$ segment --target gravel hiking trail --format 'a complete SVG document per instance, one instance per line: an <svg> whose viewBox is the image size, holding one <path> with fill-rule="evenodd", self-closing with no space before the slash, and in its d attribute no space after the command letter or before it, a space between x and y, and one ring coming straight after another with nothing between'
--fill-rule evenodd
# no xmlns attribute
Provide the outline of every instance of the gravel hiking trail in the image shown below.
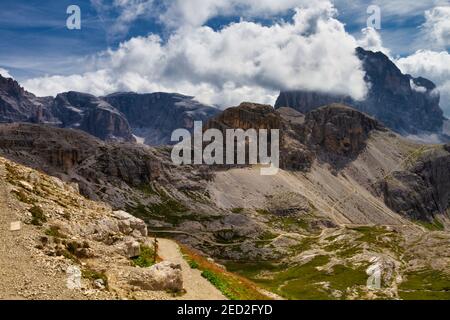
<svg viewBox="0 0 450 320"><path fill-rule="evenodd" d="M183 300L226 300L226 297L215 287L207 280L201 276L201 271L196 269L192 269L183 257L183 256L177 243L171 240L167 239L158 238L158 254L163 259L181 265L183 278L184 288L187 293L177 298Z"/></svg>

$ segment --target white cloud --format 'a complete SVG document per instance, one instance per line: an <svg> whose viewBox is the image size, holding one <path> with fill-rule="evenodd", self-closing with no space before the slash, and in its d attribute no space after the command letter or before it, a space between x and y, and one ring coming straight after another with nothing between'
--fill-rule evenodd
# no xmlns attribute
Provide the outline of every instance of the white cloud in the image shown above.
<svg viewBox="0 0 450 320"><path fill-rule="evenodd" d="M51 76L28 80L24 84L27 89L39 95L53 95L65 90L78 90L100 95L118 91L152 92L157 91L179 92L191 95L204 102L226 106L236 104L244 100L265 103L273 103L279 90L296 89L319 90L350 95L357 99L363 98L366 92L366 86L360 60L353 54L358 41L345 32L344 25L334 18L335 9L329 2L321 1L297 11L292 22L279 22L267 27L257 23L243 21L229 25L218 31L205 26L200 26L178 29L171 34L167 41L162 41L159 36L137 37L123 43L115 50L109 50L98 55L96 62L97 68L87 73L65 77L61 76ZM271 1L248 1L248 12L260 12L257 10L276 12L303 1L286 1L275 4ZM205 21L219 6L215 5L207 10L198 21ZM231 1L236 5L243 1ZM226 5L221 0L216 3ZM196 1L189 1L190 5Z"/></svg>
<svg viewBox="0 0 450 320"><path fill-rule="evenodd" d="M128 33L129 29L133 22L140 18L147 18L154 17L157 8L154 0L90 0L92 6L96 9L98 17L104 22L107 33L113 37L120 37L124 36Z"/></svg>
<svg viewBox="0 0 450 320"><path fill-rule="evenodd" d="M444 141L442 141L441 137L437 134L422 134L418 135L407 135L406 138L423 144L441 144L446 142Z"/></svg>
<svg viewBox="0 0 450 320"><path fill-rule="evenodd" d="M390 57L390 53L391 54L389 49L384 47L382 39L380 34L373 28L365 28L361 30L362 34L362 38L358 39L358 45L362 47L367 50L370 50L376 52L380 51Z"/></svg>
<svg viewBox="0 0 450 320"><path fill-rule="evenodd" d="M96 10L99 17L104 20L107 25L107 32L112 36L123 36L127 34L131 24L141 18L154 19L168 29L176 30L181 28L196 27L202 26L210 19L216 17L227 17L231 16L236 17L252 18L256 17L263 18L271 18L281 14L287 13L291 9L298 7L308 6L312 3L329 3L329 0L279 0L275 1L271 0L167 0L163 1L151 0L91 0L91 3Z"/></svg>
<svg viewBox="0 0 450 320"><path fill-rule="evenodd" d="M436 84L441 96L441 106L447 116L450 116L450 54L446 51L439 52L427 50L419 50L414 54L404 58L397 60L397 64L401 70L414 76L422 76L431 80L436 83Z"/></svg>
<svg viewBox="0 0 450 320"><path fill-rule="evenodd" d="M284 13L293 8L308 6L313 3L319 6L323 3L328 3L328 0L316 0L312 1L304 0L279 0L275 1L271 0L169 0L164 11L160 16L160 20L167 26L176 28L190 26L196 27L202 25L212 18L218 16L240 16L248 18L255 17L272 17Z"/></svg>
<svg viewBox="0 0 450 320"><path fill-rule="evenodd" d="M432 46L436 48L445 48L450 46L450 6L445 7L436 7L431 10L425 11L425 17L426 21L423 26L426 35L429 39Z"/></svg>
<svg viewBox="0 0 450 320"><path fill-rule="evenodd" d="M12 78L12 76L10 75L8 70L1 68L0 69L0 75L4 77L5 78Z"/></svg>

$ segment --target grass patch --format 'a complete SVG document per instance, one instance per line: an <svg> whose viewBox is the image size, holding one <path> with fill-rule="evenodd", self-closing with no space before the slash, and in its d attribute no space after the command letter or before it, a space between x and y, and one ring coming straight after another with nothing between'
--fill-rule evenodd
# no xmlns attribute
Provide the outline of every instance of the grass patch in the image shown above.
<svg viewBox="0 0 450 320"><path fill-rule="evenodd" d="M268 241L276 239L278 236L278 234L273 233L267 230L263 232L264 233L260 235L258 239L262 241Z"/></svg>
<svg viewBox="0 0 450 320"><path fill-rule="evenodd" d="M302 265L289 266L270 263L227 263L227 268L245 276L266 289L282 296L288 299L299 300L327 300L338 299L332 295L332 290L338 290L341 294L340 298L345 298L347 293L347 289L365 285L367 280L367 276L365 272L365 266L355 268L351 268L343 265L336 265L329 271L320 271L316 268L326 265L331 259L327 256L317 256L310 261ZM325 282L329 286L324 286Z"/></svg>
<svg viewBox="0 0 450 320"><path fill-rule="evenodd" d="M271 215L273 214L269 211L265 209L257 209L255 210L258 214L263 215Z"/></svg>
<svg viewBox="0 0 450 320"><path fill-rule="evenodd" d="M180 245L183 254L190 265L194 263L197 268L202 272L202 276L209 281L227 297L232 300L268 300L269 298L261 293L253 282L223 269L199 255L195 253L185 246Z"/></svg>
<svg viewBox="0 0 450 320"><path fill-rule="evenodd" d="M433 221L425 221L417 220L414 222L426 228L427 230L432 231L444 231L445 229L444 225L438 220L437 219L433 219Z"/></svg>
<svg viewBox="0 0 450 320"><path fill-rule="evenodd" d="M387 231L384 227L378 226L363 226L349 229L359 232L362 235L356 239L357 242L361 242L369 244L374 250L381 251L384 249L390 250L392 252L398 255L402 254L404 250L401 245L401 240L397 234L392 232ZM348 252L347 257L350 252Z"/></svg>
<svg viewBox="0 0 450 320"><path fill-rule="evenodd" d="M286 231L291 231L293 232L303 230L310 230L310 222L302 215L291 215L283 216L277 215L266 209L257 209L255 210L258 214L269 217L269 222L272 227L276 227Z"/></svg>
<svg viewBox="0 0 450 320"><path fill-rule="evenodd" d="M86 268L82 270L82 277L89 280L93 282L97 280L102 280L105 286L105 288L108 288L108 279L105 273L96 271L88 268Z"/></svg>
<svg viewBox="0 0 450 320"><path fill-rule="evenodd" d="M139 256L135 258L132 259L133 264L137 267L146 268L150 267L155 264L157 259L154 249L144 245L141 245L141 252Z"/></svg>
<svg viewBox="0 0 450 320"><path fill-rule="evenodd" d="M32 217L31 224L37 226L42 226L46 221L47 223L47 219L43 211L40 207L36 206L34 206L28 211L31 213Z"/></svg>
<svg viewBox="0 0 450 320"><path fill-rule="evenodd" d="M197 269L199 268L199 264L195 261L188 261L188 263L191 269Z"/></svg>
<svg viewBox="0 0 450 320"><path fill-rule="evenodd" d="M159 204L153 204L149 205L139 204L133 207L128 206L126 210L133 215L146 221L151 220L155 220L164 222L172 224L174 227L185 221L212 221L216 217L212 217L194 213L189 211L189 209L182 204L172 199Z"/></svg>
<svg viewBox="0 0 450 320"><path fill-rule="evenodd" d="M33 205L37 202L32 198L25 192L22 190L14 190L13 192L19 201L23 202L24 203Z"/></svg>
<svg viewBox="0 0 450 320"><path fill-rule="evenodd" d="M146 194L147 195L159 195L158 190L154 190L156 189L149 183L144 183L139 186L136 188L140 191Z"/></svg>
<svg viewBox="0 0 450 320"><path fill-rule="evenodd" d="M234 208L230 211L235 214L239 214L243 212L244 210L244 208Z"/></svg>
<svg viewBox="0 0 450 320"><path fill-rule="evenodd" d="M358 232L362 234L357 240L362 242L371 243L375 243L378 241L378 237L382 235L386 234L387 231L382 227L361 226L363 227L355 227L350 229Z"/></svg>
<svg viewBox="0 0 450 320"><path fill-rule="evenodd" d="M64 239L68 237L60 231L59 227L55 226L50 226L45 232L46 235L49 236L56 238Z"/></svg>
<svg viewBox="0 0 450 320"><path fill-rule="evenodd" d="M247 278L255 278L259 275L261 271L273 273L274 272L278 272L282 271L285 266L276 263L271 261L246 262L234 261L229 261L225 263L225 265L228 271L239 274Z"/></svg>
<svg viewBox="0 0 450 320"><path fill-rule="evenodd" d="M316 242L318 240L313 237L306 237L308 238L303 238L299 243L290 247L290 249L294 255L295 254L301 253L303 252L311 249Z"/></svg>
<svg viewBox="0 0 450 320"><path fill-rule="evenodd" d="M423 270L421 271L405 273L406 280L401 283L398 290L400 298L406 300L450 300L450 275L444 273L436 270Z"/></svg>

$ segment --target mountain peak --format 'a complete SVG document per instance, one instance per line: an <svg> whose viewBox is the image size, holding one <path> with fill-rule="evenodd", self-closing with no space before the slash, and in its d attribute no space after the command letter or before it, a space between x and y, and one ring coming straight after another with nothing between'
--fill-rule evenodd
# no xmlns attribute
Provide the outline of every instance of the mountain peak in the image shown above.
<svg viewBox="0 0 450 320"><path fill-rule="evenodd" d="M332 103L343 103L372 116L394 131L409 134L417 134L423 132L441 133L444 119L442 110L439 105L440 97L435 91L436 85L429 80L421 77L417 78L402 73L400 69L382 52L374 52L357 48L356 53L360 60L366 73L365 80L369 84L369 91L364 101L357 101L348 96L315 91L308 91L304 90L281 92L276 103L275 108L290 107L303 113L307 113L324 105L328 105Z"/></svg>

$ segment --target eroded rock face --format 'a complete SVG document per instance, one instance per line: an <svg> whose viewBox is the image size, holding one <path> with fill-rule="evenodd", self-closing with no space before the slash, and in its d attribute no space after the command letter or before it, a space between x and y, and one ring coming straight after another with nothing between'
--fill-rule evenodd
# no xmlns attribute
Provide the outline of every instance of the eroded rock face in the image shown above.
<svg viewBox="0 0 450 320"><path fill-rule="evenodd" d="M53 98L51 97L39 98L24 90L17 82L10 78L5 78L0 75L0 123L23 122L27 122L50 121L54 120L49 108Z"/></svg>
<svg viewBox="0 0 450 320"><path fill-rule="evenodd" d="M379 189L383 194L386 204L395 211L414 219L432 221L435 214L446 214L450 206L450 152L448 146L433 151L422 156L413 167L408 170L394 173L393 179L389 179L380 184Z"/></svg>
<svg viewBox="0 0 450 320"><path fill-rule="evenodd" d="M333 105L315 110L306 115L305 124L305 133L306 143L314 148L319 148L323 151L342 156L352 156L358 154L365 146L370 133L374 130L385 130L377 121L362 113L343 105L333 104Z"/></svg>
<svg viewBox="0 0 450 320"><path fill-rule="evenodd" d="M262 129L269 130L276 129L280 130L280 167L284 169L295 170L308 170L312 162L312 155L305 147L300 140L301 136L300 127L298 123L289 121L291 118L297 116L295 109L283 114L275 110L269 105L264 105L252 103L242 103L240 106L227 109L217 116L209 120L204 129L218 129L224 132L228 129L240 129L244 130L253 129L258 130ZM270 142L268 146L270 149Z"/></svg>
<svg viewBox="0 0 450 320"><path fill-rule="evenodd" d="M78 184L80 192L84 195L95 200L103 199L118 204L116 208L123 208L124 196L127 192L127 185L137 187L151 182L163 177L162 160L146 146L126 143L106 143L80 131L61 129L50 126L27 124L5 124L0 126L0 154L31 167L40 169L51 175L55 175L68 182L73 182ZM97 188L98 184L102 185L101 189ZM118 192L122 193L121 197Z"/></svg>
<svg viewBox="0 0 450 320"><path fill-rule="evenodd" d="M204 129L215 128L223 131L227 129L269 129L280 129L280 165L283 169L304 171L309 169L315 157L325 155L324 159L332 161L336 156L351 159L358 155L366 145L366 141L373 130L386 130L378 121L358 111L342 105L335 104L312 111L305 116L292 109L286 108L275 110L270 106L248 103L244 103L237 107L228 109L218 116L209 121Z"/></svg>
<svg viewBox="0 0 450 320"><path fill-rule="evenodd" d="M92 95L76 92L69 92L58 95L55 99L52 108L52 112L61 122L61 126L65 128L70 128L79 129L89 133L103 140L111 140L134 141L128 121L123 114L106 102Z"/></svg>
<svg viewBox="0 0 450 320"><path fill-rule="evenodd" d="M236 107L227 109L215 118L211 119L205 127L205 129L211 128L215 128L223 130L226 129L241 129L245 130L250 129L268 129L266 130L275 129L281 129L281 118L270 105L264 105L245 102Z"/></svg>
<svg viewBox="0 0 450 320"><path fill-rule="evenodd" d="M185 129L192 130L194 126L194 121L200 121L205 122L220 111L213 107L199 103L191 97L178 94L162 93L143 94L131 93L116 93L102 98L126 116L132 128L135 135L143 139L143 142L148 145L162 145L171 143L170 139L173 131L177 129Z"/></svg>
<svg viewBox="0 0 450 320"><path fill-rule="evenodd" d="M401 72L389 58L380 52L375 53L358 47L356 53L363 65L366 74L365 81L371 84L365 101L356 101L347 96L337 95L322 92L300 91L282 92L276 103L275 108L286 107L293 108L303 113L307 113L322 106L334 103L341 103L353 107L374 117L388 127L398 132L416 134L424 131L441 133L444 119L442 110L439 106L439 94L435 91L436 87L431 81L423 78L414 78Z"/></svg>
<svg viewBox="0 0 450 320"><path fill-rule="evenodd" d="M56 98L50 97L39 98L23 89L17 82L12 79L7 79L0 76L0 122L6 123L17 122L43 123L65 128L72 128L82 130L104 140L134 141L129 124L124 115L106 102L99 99L92 95L75 92L70 92L59 94Z"/></svg>

